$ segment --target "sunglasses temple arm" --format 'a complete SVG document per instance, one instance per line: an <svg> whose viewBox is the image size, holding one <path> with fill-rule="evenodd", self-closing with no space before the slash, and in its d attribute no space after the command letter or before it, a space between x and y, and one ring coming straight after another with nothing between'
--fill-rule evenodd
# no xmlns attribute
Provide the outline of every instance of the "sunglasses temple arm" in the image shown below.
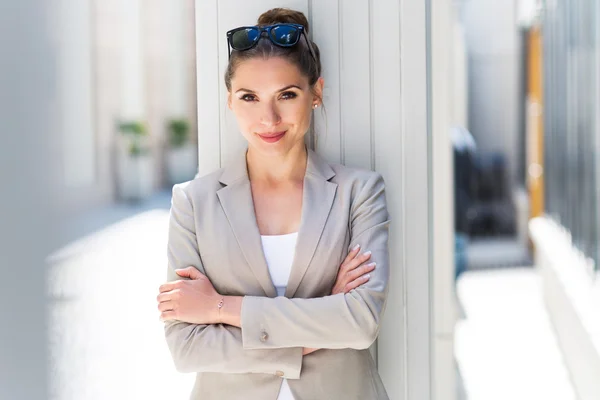
<svg viewBox="0 0 600 400"><path fill-rule="evenodd" d="M316 62L316 55L308 37L305 31L304 33L303 31L302 36L304 36L305 40L313 58Z"/></svg>

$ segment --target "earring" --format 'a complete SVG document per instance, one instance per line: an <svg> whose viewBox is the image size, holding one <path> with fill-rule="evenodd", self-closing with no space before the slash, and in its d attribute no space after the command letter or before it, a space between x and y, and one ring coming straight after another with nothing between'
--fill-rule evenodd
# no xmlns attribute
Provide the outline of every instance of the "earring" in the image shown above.
<svg viewBox="0 0 600 400"><path fill-rule="evenodd" d="M318 106L318 104L314 104L313 107L313 109L316 109Z"/></svg>

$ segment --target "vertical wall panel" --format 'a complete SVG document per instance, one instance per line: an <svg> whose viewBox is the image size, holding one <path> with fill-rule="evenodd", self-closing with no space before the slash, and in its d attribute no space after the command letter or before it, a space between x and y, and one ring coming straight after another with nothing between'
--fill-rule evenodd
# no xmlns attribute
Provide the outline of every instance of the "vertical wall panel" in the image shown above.
<svg viewBox="0 0 600 400"><path fill-rule="evenodd" d="M380 374L391 399L403 399L406 388L406 335L404 310L406 289L403 256L405 250L403 241L405 226L403 212L405 197L403 193L405 168L404 145L402 126L401 101L400 13L400 6L398 0L372 1L371 9L372 33L371 45L372 65L372 123L373 153L372 165L385 177L388 206L392 221L389 243L391 259L395 261L391 269L390 287L388 297L388 305L378 341L378 366Z"/></svg>
<svg viewBox="0 0 600 400"><path fill-rule="evenodd" d="M122 60L121 103L121 115L118 116L125 120L129 119L136 120L144 120L145 116L144 91L143 47L142 43L144 39L142 35L142 2L139 0L131 0L133 1L123 2L121 11L124 18L122 41L123 41L123 48L127 49L123 54Z"/></svg>
<svg viewBox="0 0 600 400"><path fill-rule="evenodd" d="M432 185L429 190L431 212L430 229L430 249L432 256L430 281L432 282L431 305L433 312L433 319L431 330L433 338L431 370L432 378L431 394L433 399L452 400L456 398L456 376L454 350L454 329L457 317L455 304L454 221L453 152L450 137L450 127L454 124L451 105L461 97L453 95L453 78L455 74L451 58L454 41L454 6L452 0L436 0L431 12L430 34L431 38L430 72L431 76L429 93L431 108L431 140L430 144L431 158L430 164Z"/></svg>
<svg viewBox="0 0 600 400"><path fill-rule="evenodd" d="M341 88L340 93L341 115L341 126L343 149L343 162L347 165L371 169L371 111L370 102L371 98L370 85L370 9L368 0L351 1L340 1L340 14L341 34L340 41L341 49L340 66Z"/></svg>
<svg viewBox="0 0 600 400"><path fill-rule="evenodd" d="M190 40L187 24L182 23L182 21L187 21L186 14L188 4L182 0L172 2L164 3L165 8L165 15L161 17L171 22L168 27L168 36L169 46L168 53L170 59L166 60L169 89L166 95L168 100L167 111L170 118L182 116L187 116L188 106L188 97L189 79L187 65L187 57Z"/></svg>
<svg viewBox="0 0 600 400"><path fill-rule="evenodd" d="M220 156L221 152L220 139L220 123L219 118L220 106L219 89L221 85L219 78L217 14L217 1L197 0L195 4L196 16L197 82L198 102L197 100L198 117L199 175L204 175L219 168L221 164Z"/></svg>
<svg viewBox="0 0 600 400"><path fill-rule="evenodd" d="M340 36L339 3L343 0L313 0L312 5L312 33L313 39L319 46L323 70L322 74L325 82L324 95L325 114L321 109L314 113L315 120L316 150L323 155L331 162L342 163L342 137L340 114Z"/></svg>
<svg viewBox="0 0 600 400"><path fill-rule="evenodd" d="M60 50L59 79L60 85L64 90L61 97L62 107L61 121L63 121L64 171L66 185L70 188L91 188L96 182L96 158L95 131L93 127L93 105L92 30L91 5L89 0L72 3L63 0L59 2L61 22L57 24L60 34Z"/></svg>
<svg viewBox="0 0 600 400"><path fill-rule="evenodd" d="M401 62L401 86L403 151L401 155L405 167L402 172L403 188L400 194L405 201L403 209L403 229L404 251L402 262L405 269L406 285L406 324L407 336L405 345L407 357L406 398L411 400L424 399L431 399L431 339L432 335L431 318L431 255L430 240L431 208L430 185L430 120L428 100L429 81L428 72L430 67L428 63L429 44L428 35L429 23L428 18L430 2L402 0L400 14Z"/></svg>

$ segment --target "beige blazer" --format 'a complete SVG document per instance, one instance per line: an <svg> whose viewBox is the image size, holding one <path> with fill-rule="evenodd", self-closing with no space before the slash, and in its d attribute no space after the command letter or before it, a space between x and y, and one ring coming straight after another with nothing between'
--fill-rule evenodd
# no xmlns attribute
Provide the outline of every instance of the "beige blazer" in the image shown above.
<svg viewBox="0 0 600 400"><path fill-rule="evenodd" d="M389 272L388 231L390 221L386 205L383 179L379 173L328 163L310 149L304 182L302 214L293 264L285 295L278 298L269 274L256 221L244 150L228 167L174 187L173 192L168 241L168 281L180 279L174 269L194 266L207 276L221 295L244 295L241 314L242 329L226 325L198 325L175 321L165 322L165 334L177 371L197 373L191 400L276 400L284 376L287 380L296 400L380 400L388 397L368 349L377 337L386 302ZM377 263L368 283L347 294L330 295L340 265L355 243L372 252L371 260ZM302 357L302 347L323 349Z"/></svg>

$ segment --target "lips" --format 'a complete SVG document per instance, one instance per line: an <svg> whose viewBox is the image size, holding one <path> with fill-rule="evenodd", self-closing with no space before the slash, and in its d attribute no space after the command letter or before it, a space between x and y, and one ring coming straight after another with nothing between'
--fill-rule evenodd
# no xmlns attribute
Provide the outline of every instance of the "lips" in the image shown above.
<svg viewBox="0 0 600 400"><path fill-rule="evenodd" d="M285 132L286 131L283 131L279 132L271 133L259 134L259 136L266 138L272 138L280 136L284 134Z"/></svg>
<svg viewBox="0 0 600 400"><path fill-rule="evenodd" d="M265 141L271 143L279 141L285 134L288 131L284 131L282 132L268 133L262 134L258 134L259 137Z"/></svg>

